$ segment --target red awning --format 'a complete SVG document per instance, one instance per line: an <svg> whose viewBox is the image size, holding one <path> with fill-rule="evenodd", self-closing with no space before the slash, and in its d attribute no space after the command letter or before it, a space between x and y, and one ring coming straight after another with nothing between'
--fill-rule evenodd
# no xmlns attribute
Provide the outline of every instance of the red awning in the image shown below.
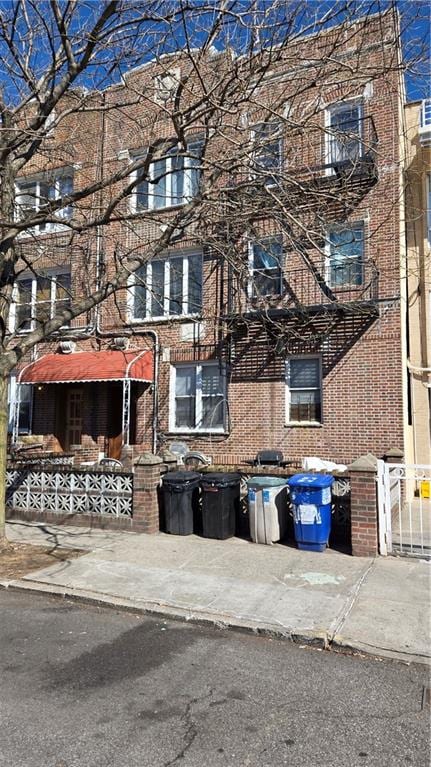
<svg viewBox="0 0 431 767"><path fill-rule="evenodd" d="M106 351L47 354L24 368L19 379L20 383L32 384L43 383L67 383L101 381L120 381L125 379L149 382L153 382L153 355L151 351L130 350L126 351Z"/></svg>

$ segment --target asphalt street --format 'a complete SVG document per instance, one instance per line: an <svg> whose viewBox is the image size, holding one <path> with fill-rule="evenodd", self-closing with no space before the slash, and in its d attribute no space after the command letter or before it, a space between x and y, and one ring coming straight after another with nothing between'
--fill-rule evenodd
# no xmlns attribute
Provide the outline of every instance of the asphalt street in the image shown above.
<svg viewBox="0 0 431 767"><path fill-rule="evenodd" d="M424 690L429 684L429 672L423 667L361 657L353 657L299 647L284 641L152 618L38 595L0 590L0 767L264 767L310 767L429 766L429 707Z"/></svg>

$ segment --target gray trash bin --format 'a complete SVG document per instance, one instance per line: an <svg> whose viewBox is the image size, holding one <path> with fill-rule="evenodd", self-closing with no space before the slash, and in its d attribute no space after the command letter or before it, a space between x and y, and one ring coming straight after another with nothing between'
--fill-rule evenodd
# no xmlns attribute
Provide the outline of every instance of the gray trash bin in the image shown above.
<svg viewBox="0 0 431 767"><path fill-rule="evenodd" d="M257 476L247 480L251 538L255 543L272 544L284 537L287 526L287 487L285 478L266 476Z"/></svg>

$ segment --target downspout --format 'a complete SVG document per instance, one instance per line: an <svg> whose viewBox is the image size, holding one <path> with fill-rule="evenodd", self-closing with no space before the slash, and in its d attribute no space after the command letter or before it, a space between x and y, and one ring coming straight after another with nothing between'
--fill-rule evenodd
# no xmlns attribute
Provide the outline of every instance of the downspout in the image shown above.
<svg viewBox="0 0 431 767"><path fill-rule="evenodd" d="M103 178L103 172L105 152L105 136L106 126L105 115L106 95L103 91L102 96L101 129L101 135L100 148L98 162L98 167L97 180L102 182ZM96 230L96 290L100 289L102 260L102 232L101 225L97 223ZM94 315L96 335L97 335L99 326L99 304L96 303ZM99 213L102 209L103 197L103 190L101 189L99 193L98 198L100 205L100 211L96 211L99 218Z"/></svg>
<svg viewBox="0 0 431 767"><path fill-rule="evenodd" d="M160 346L157 332L149 329L133 331L133 335L140 336L151 336L153 340L153 405L152 428L152 451L156 454L158 438L158 389L159 369L158 364L159 360ZM99 224L96 229L96 289L100 289L102 267L103 267L102 229ZM99 160L99 177L102 181L103 173L106 123L105 116L105 110L102 108L101 125L101 138ZM95 332L96 338L111 338L116 336L119 332L103 331L100 326L100 305L96 305L95 310ZM103 106L105 106L106 100L105 93L102 94ZM100 193L100 203L102 203L103 190Z"/></svg>

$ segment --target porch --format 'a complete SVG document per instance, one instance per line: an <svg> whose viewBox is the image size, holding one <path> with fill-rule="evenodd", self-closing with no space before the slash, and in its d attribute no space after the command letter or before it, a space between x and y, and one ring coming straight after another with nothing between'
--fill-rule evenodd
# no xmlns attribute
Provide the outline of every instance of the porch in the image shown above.
<svg viewBox="0 0 431 767"><path fill-rule="evenodd" d="M45 451L63 454L72 452L78 462L95 462L104 457L120 460L124 449L138 440L137 409L139 401L152 393L151 385L153 381L153 354L147 350L113 351L106 351L47 354L24 368L18 378L13 420L13 445L19 443L19 421L21 390L23 386L32 386L33 399L32 433L39 436L39 442ZM147 424L141 424L139 439L151 445L151 420L148 433L144 434ZM153 403L149 401L148 413Z"/></svg>

